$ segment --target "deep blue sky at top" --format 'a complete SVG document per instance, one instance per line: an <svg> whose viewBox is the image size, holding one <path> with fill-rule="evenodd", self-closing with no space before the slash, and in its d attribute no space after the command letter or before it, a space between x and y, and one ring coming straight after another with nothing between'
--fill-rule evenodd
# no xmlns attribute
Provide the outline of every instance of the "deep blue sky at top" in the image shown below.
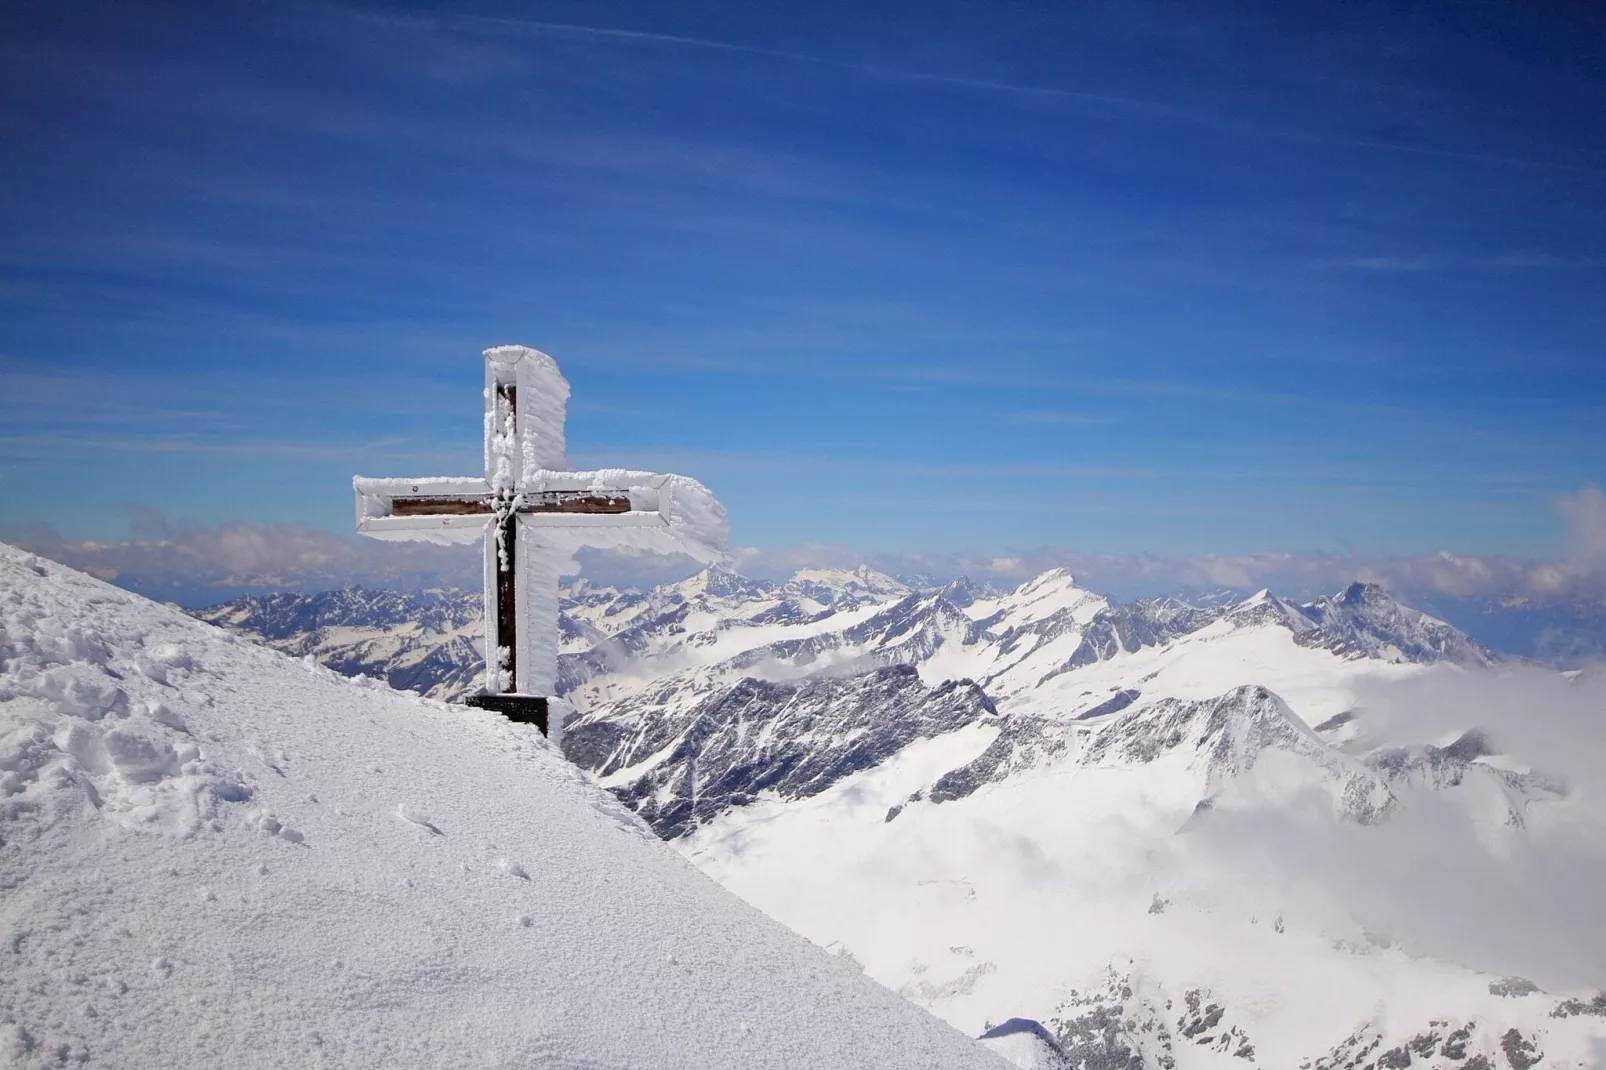
<svg viewBox="0 0 1606 1070"><path fill-rule="evenodd" d="M472 474L479 469L480 348L516 340L554 353L574 384L569 446L576 462L666 468L702 477L728 503L737 541L768 546L826 539L870 550L1032 547L1172 553L1272 548L1550 552L1560 539L1553 499L1606 476L1606 22L1588 3L945 3L843 5L692 1L678 4L21 3L0 15L0 524L46 521L75 537L120 533L131 501L197 520L293 521L348 531L350 474Z"/></svg>

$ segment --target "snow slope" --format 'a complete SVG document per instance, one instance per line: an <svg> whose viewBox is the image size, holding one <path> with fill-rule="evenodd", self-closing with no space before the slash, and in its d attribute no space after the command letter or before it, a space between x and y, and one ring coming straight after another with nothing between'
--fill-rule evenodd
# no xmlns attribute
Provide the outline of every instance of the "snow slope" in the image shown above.
<svg viewBox="0 0 1606 1070"><path fill-rule="evenodd" d="M1042 1021L1075 1065L1202 1070L1218 1067L1402 1068L1600 1067L1606 1060L1606 931L1599 926L1598 889L1606 885L1606 813L1601 788L1602 688L1561 717L1551 707L1579 687L1556 677L1476 677L1449 666L1413 680L1378 680L1355 713L1315 732L1271 691L1248 685L1211 698L1143 700L1093 720L1008 713L994 735L957 747L968 728L918 742L807 797L765 796L720 815L676 842L724 885L827 946L841 947L876 977L970 1032L1015 1015ZM1442 739L1446 723L1483 723L1490 712L1468 700L1480 692L1498 693L1509 715L1496 734L1511 750L1479 732L1406 746L1398 738ZM1562 748L1577 754L1565 778L1527 768L1537 756L1556 762ZM1378 704L1403 686L1408 696L1391 726Z"/></svg>
<svg viewBox="0 0 1606 1070"><path fill-rule="evenodd" d="M556 754L534 730L479 712L404 695L278 654L64 568L0 545L0 1064L19 1066L541 1066L597 1070L630 1067L992 1067L996 1056L718 888Z"/></svg>

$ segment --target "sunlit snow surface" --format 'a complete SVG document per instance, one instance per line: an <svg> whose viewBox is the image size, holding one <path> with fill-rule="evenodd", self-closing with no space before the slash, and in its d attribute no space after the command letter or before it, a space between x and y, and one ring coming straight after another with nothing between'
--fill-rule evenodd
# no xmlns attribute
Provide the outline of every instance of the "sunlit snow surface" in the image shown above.
<svg viewBox="0 0 1606 1070"><path fill-rule="evenodd" d="M1006 594L911 589L873 571L808 570L783 583L760 583L717 568L646 593L574 584L565 596L565 676L581 716L571 727L567 751L722 883L972 1035L1015 1017L1035 1019L1064 1044L1071 1066L1311 1068L1595 1066L1606 1021L1606 930L1597 901L1606 881L1606 678L1498 664L1460 633L1361 584L1301 607L1268 593L1206 608L1173 600L1116 607L1057 570ZM1018 1030L987 1043L1012 1059L1044 1061L1041 1036ZM398 643L395 666L412 665L411 633L373 631L371 643ZM259 628L275 614L244 605L214 618Z"/></svg>
<svg viewBox="0 0 1606 1070"><path fill-rule="evenodd" d="M553 752L530 727L345 680L314 664L297 662L51 563L0 546L0 1064L23 1066L530 1066L575 1068L674 1067L978 1067L999 1065L994 1055L716 887Z"/></svg>
<svg viewBox="0 0 1606 1070"><path fill-rule="evenodd" d="M1480 1052L1513 1066L1542 1051L1545 1066L1606 1066L1605 936L1597 890L1606 887L1606 780L1599 773L1606 733L1606 689L1586 691L1542 670L1481 671L1394 663L1299 646L1284 626L1223 621L1166 644L1122 654L1032 686L1000 687L999 709L1038 725L1017 767L959 799L932 801L942 773L975 759L997 735L982 723L905 747L894 758L809 798L765 798L729 811L681 841L688 856L727 886L822 944L849 952L872 975L971 1032L1018 1014L1074 1037L1115 1040L1086 1054L1128 1050L1140 1066L1372 1066L1402 1047L1418 1066L1460 1066ZM1401 765L1480 726L1511 750L1436 770L1427 761L1400 773L1375 755L1399 752ZM1124 712L1079 721L1075 712L1120 686L1142 686L1143 698ZM1308 727L1359 707L1339 747ZM1205 732L1220 709L1223 739L1247 745L1207 752ZM1565 777L1526 776L1526 753ZM1568 760L1556 738L1577 747Z"/></svg>

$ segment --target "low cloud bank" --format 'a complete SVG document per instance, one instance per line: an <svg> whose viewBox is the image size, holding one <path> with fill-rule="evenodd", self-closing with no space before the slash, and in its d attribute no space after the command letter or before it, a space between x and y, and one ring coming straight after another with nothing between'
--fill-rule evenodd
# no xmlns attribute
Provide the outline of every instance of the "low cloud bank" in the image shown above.
<svg viewBox="0 0 1606 1070"><path fill-rule="evenodd" d="M929 577L942 583L960 576L1005 586L1016 584L1052 568L1067 568L1089 587L1127 599L1191 589L1228 588L1251 591L1265 586L1291 598L1330 593L1354 581L1379 583L1395 592L1424 592L1451 598L1533 599L1606 598L1606 494L1591 484L1556 503L1567 529L1564 553L1554 561L1496 555L1469 555L1448 551L1369 558L1351 554L1265 551L1245 554L1205 554L1176 557L1084 553L1071 548L1051 547L1001 554L959 553L929 554L912 553L864 554L837 544L811 544L779 549L743 548L735 552L735 567L754 576L781 576L806 566L873 567L893 575Z"/></svg>
<svg viewBox="0 0 1606 1070"><path fill-rule="evenodd" d="M960 577L1010 587L1051 568L1068 568L1088 587L1123 598L1220 587L1249 590L1267 587L1292 598L1332 592L1356 580L1380 583L1396 592L1419 592L1453 598L1527 599L1606 598L1606 494L1590 485L1557 503L1568 530L1564 553L1554 560L1439 553L1367 558L1349 554L1276 552L1170 557L1084 553L1064 546L1006 553L866 554L843 545L815 543L783 548L737 547L730 562L737 570L756 577L781 578L805 567L870 567L898 576L944 582ZM146 594L191 605L217 601L242 591L274 589L315 590L354 584L397 587L446 585L475 586L480 582L480 558L475 548L380 542L289 524L226 523L212 526L172 520L153 509L139 507L128 539L107 542L66 540L48 526L0 531L0 538ZM582 573L603 582L645 585L686 576L697 568L689 558L582 553Z"/></svg>
<svg viewBox="0 0 1606 1070"><path fill-rule="evenodd" d="M129 539L113 541L67 541L48 525L0 532L0 538L144 595L189 606L212 604L246 591L285 590L316 591L355 585L389 587L476 586L480 583L480 556L473 548L349 539L301 525L229 522L213 526L170 520L154 509L137 508Z"/></svg>
<svg viewBox="0 0 1606 1070"><path fill-rule="evenodd" d="M1356 749L1442 744L1472 728L1484 732L1501 765L1542 774L1558 793L1526 804L1515 823L1495 813L1493 781L1472 776L1450 789L1400 788L1400 810L1379 825L1363 827L1335 819L1329 804L1218 811L1177 841L1178 862L1186 871L1213 873L1219 890L1248 909L1296 915L1332 933L1352 926L1364 943L1383 944L1500 975L1521 976L1552 992L1606 988L1606 927L1601 924L1599 889L1606 886L1606 672L1574 678L1519 665L1496 676L1444 668L1415 679L1377 683L1364 690L1356 710L1363 735Z"/></svg>

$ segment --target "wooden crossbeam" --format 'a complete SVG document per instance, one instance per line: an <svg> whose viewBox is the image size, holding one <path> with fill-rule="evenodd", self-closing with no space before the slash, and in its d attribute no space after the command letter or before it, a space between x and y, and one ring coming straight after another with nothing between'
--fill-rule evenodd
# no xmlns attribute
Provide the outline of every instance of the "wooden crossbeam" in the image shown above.
<svg viewBox="0 0 1606 1070"><path fill-rule="evenodd" d="M539 497L532 501L527 495L525 502L516 510L520 513L572 513L595 514L618 514L631 512L631 502L627 495L582 494L582 495L547 498Z"/></svg>
<svg viewBox="0 0 1606 1070"><path fill-rule="evenodd" d="M472 498L436 496L396 497L391 501L391 512L397 516L460 515L494 515L494 499L483 497Z"/></svg>
<svg viewBox="0 0 1606 1070"><path fill-rule="evenodd" d="M631 504L628 495L595 494L584 492L546 492L528 496L514 511L525 514L573 513L580 514L620 514L630 512ZM498 515L497 498L482 496L470 497L448 496L398 496L391 500L392 514L398 516L457 515L474 516Z"/></svg>

